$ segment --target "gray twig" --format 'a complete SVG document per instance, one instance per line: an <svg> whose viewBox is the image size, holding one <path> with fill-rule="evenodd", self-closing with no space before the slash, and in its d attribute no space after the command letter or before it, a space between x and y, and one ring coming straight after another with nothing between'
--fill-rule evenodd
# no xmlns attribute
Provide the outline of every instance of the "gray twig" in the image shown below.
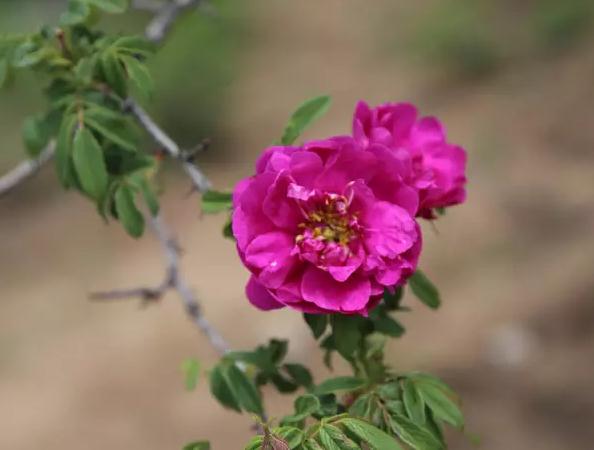
<svg viewBox="0 0 594 450"><path fill-rule="evenodd" d="M186 312L194 323L208 339L213 347L221 354L228 352L230 348L226 341L221 335L204 317L198 298L182 277L180 271L180 248L177 241L170 233L160 216L151 217L150 223L155 234L162 246L166 261L166 272L164 280L157 287L142 287L130 289L99 292L91 294L91 300L118 300L134 298L140 298L144 304L160 300L169 290L176 290L183 302Z"/></svg>
<svg viewBox="0 0 594 450"><path fill-rule="evenodd" d="M45 147L45 148L36 159L26 160L21 162L14 168L2 176L0 178L0 197L3 196L23 182L35 175L49 160L51 160L55 152L55 144L52 142Z"/></svg>
<svg viewBox="0 0 594 450"><path fill-rule="evenodd" d="M168 136L154 121L142 107L133 99L130 98L125 101L124 109L130 112L154 140L157 143L165 150L170 157L179 161L192 182L197 191L203 193L207 191L211 188L211 183L202 171L198 167L195 163L187 158L185 152L182 151L175 141Z"/></svg>
<svg viewBox="0 0 594 450"><path fill-rule="evenodd" d="M145 35L150 42L158 43L162 42L165 37L180 14L187 10L200 4L202 0L171 0L170 2L166 3L159 8L151 22L146 26Z"/></svg>

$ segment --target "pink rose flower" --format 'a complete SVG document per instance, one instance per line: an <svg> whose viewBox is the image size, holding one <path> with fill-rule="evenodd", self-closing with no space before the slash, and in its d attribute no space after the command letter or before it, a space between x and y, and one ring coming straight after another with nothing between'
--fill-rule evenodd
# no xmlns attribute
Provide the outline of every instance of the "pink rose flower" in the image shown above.
<svg viewBox="0 0 594 450"><path fill-rule="evenodd" d="M416 214L425 218L435 218L434 209L447 207L464 202L466 195L465 187L466 181L465 171L466 161L466 153L462 147L448 143L445 129L435 117L418 117L417 109L413 105L406 103L387 103L372 109L363 101L357 104L353 121L353 135L357 142L365 148L373 144L382 144L390 148L409 168L409 175L405 177L407 182L419 192L419 209Z"/></svg>
<svg viewBox="0 0 594 450"><path fill-rule="evenodd" d="M252 274L245 291L249 300L260 309L268 310L287 306L308 313L366 314L380 300L385 288L400 285L415 271L421 247L421 232L413 216L418 208L418 193L401 179L407 167L384 145L370 144L365 152L351 137L337 137L308 143L300 147L275 146L267 149L258 160L255 175L241 181L234 191L232 224L240 257Z"/></svg>

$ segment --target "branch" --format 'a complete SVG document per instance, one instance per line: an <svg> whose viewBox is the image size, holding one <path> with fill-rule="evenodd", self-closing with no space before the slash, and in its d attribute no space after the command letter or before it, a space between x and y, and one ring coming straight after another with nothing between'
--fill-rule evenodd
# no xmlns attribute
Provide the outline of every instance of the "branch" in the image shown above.
<svg viewBox="0 0 594 450"><path fill-rule="evenodd" d="M167 152L170 157L179 161L185 171L191 179L195 189L199 192L203 193L207 191L211 188L211 183L197 165L187 158L186 155L174 141L161 129L141 106L134 100L134 99L130 98L124 102L124 109L132 114L150 136Z"/></svg>
<svg viewBox="0 0 594 450"><path fill-rule="evenodd" d="M173 24L180 14L189 9L198 6L203 0L172 0L159 8L153 19L146 28L145 35L148 40L155 43L159 43L163 41Z"/></svg>
<svg viewBox="0 0 594 450"><path fill-rule="evenodd" d="M142 287L124 290L117 290L93 293L90 297L94 300L118 300L134 298L140 298L144 303L158 301L170 290L176 290L184 304L186 312L193 322L208 339L219 354L226 354L230 348L226 341L216 329L204 318L200 304L195 294L181 275L179 266L180 260L180 248L176 240L170 233L160 216L151 217L150 223L155 234L162 246L166 261L166 273L163 282L155 287Z"/></svg>
<svg viewBox="0 0 594 450"><path fill-rule="evenodd" d="M16 167L4 175L0 177L0 198L23 182L27 180L37 173L45 163L51 160L55 152L55 143L51 142L40 154L36 159L26 160L17 165Z"/></svg>

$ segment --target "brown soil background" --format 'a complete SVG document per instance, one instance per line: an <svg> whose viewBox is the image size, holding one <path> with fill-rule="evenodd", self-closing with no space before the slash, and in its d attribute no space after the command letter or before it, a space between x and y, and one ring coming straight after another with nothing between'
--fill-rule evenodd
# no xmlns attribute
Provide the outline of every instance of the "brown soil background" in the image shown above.
<svg viewBox="0 0 594 450"><path fill-rule="evenodd" d="M463 143L469 152L469 199L438 222L438 235L428 226L422 266L440 287L445 302L439 313L429 311L409 297L413 312L401 317L409 332L390 348L390 358L397 367L433 370L443 376L463 395L469 431L482 437L482 448L493 450L528 450L591 449L594 435L594 42L590 37L555 58L536 58L505 68L489 78L472 82L447 79L396 54L387 56L378 49L377 27L398 27L395 5L385 1L336 0L287 2L254 0L248 9L252 43L241 54L240 74L225 92L225 148L217 157L217 141L203 166L218 187L224 188L250 173L256 153L274 139L292 108L304 98L326 91L335 99L330 113L307 133L307 137L347 132L353 103L361 97L373 103L390 99L410 99L444 120L453 141ZM141 310L135 301L112 304L91 303L86 297L92 290L140 285L159 281L163 270L160 249L151 236L134 242L116 225L104 226L90 205L73 193L61 193L50 170L0 202L0 448L14 450L43 449L178 449L189 440L211 438L215 449L240 449L250 435L250 419L221 409L209 396L204 377L194 393L185 393L179 367L184 357L198 357L206 368L217 359L213 351L187 320L175 295L170 295L158 305ZM224 217L201 217L196 197L186 197L187 181L179 174L167 177L163 212L184 247L184 272L203 300L205 313L236 348L248 348L273 336L291 338L291 358L313 365L320 376L325 374L313 342L299 315L289 311L257 313L244 298L243 287L247 277L230 242L218 238ZM280 416L291 401L266 391L271 416ZM465 439L453 435L452 449L473 448ZM7 145L19 142L16 132L6 135Z"/></svg>

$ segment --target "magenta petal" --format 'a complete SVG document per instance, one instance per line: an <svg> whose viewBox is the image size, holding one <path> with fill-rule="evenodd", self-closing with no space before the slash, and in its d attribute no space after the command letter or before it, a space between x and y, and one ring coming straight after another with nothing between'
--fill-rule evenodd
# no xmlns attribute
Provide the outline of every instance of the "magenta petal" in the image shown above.
<svg viewBox="0 0 594 450"><path fill-rule="evenodd" d="M285 172L281 172L269 188L262 205L262 210L267 217L271 220L273 224L280 228L290 231L294 231L301 220L302 216L295 200L288 197L288 190L293 181L291 177Z"/></svg>
<svg viewBox="0 0 594 450"><path fill-rule="evenodd" d="M371 288L369 279L361 276L354 276L343 282L338 282L326 272L314 267L308 267L304 274L302 282L302 291L304 299L315 304L320 307L330 311L343 312L350 312L364 310L369 301L371 293Z"/></svg>
<svg viewBox="0 0 594 450"><path fill-rule="evenodd" d="M392 259L409 249L413 246L418 237L416 227L416 223L409 213L405 209L387 202L381 201L374 204L365 217L366 223L365 244L368 251L373 254Z"/></svg>
<svg viewBox="0 0 594 450"><path fill-rule="evenodd" d="M283 308L285 305L275 300L268 290L262 286L262 284L257 281L256 277L252 275L249 280L246 286L246 294L250 302L259 309L268 310Z"/></svg>
<svg viewBox="0 0 594 450"><path fill-rule="evenodd" d="M293 246L293 238L288 234L279 231L262 234L258 236L250 242L245 251L245 262L252 270L260 270L259 276L260 280L270 288L277 288L282 284L295 263L296 259L291 254Z"/></svg>

